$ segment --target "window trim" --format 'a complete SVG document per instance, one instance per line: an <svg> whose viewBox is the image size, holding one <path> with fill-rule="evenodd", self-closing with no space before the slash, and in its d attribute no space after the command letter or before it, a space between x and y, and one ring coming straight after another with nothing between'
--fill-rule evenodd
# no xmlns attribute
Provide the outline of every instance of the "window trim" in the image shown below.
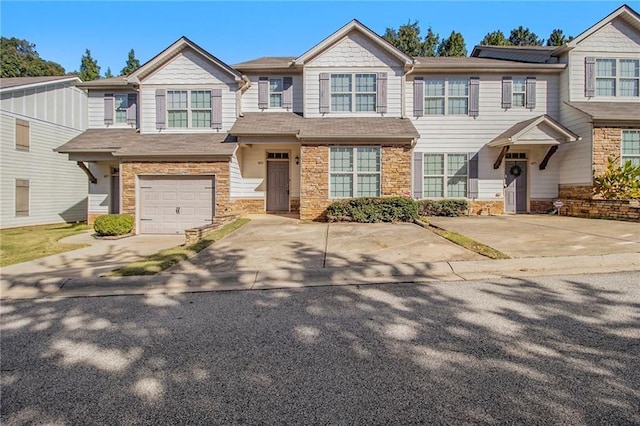
<svg viewBox="0 0 640 426"><path fill-rule="evenodd" d="M15 118L15 150L25 152L30 152L30 143L31 137L30 133L31 129L29 121ZM21 132L26 132L26 143L19 143L19 134L21 131L19 128L27 129Z"/></svg>
<svg viewBox="0 0 640 426"><path fill-rule="evenodd" d="M199 88L177 89L170 88L166 90L165 106L166 112L166 128L173 130L187 129L192 130L208 130L212 129L213 115L212 88ZM186 92L186 108L175 108L173 109L169 108L169 99L171 94L176 92ZM195 92L203 92L208 94L210 100L210 104L209 108L193 108L192 94ZM210 111L210 120L208 126L198 127L193 126L193 111ZM187 114L185 127L176 127L170 125L169 114L175 111L186 111Z"/></svg>
<svg viewBox="0 0 640 426"><path fill-rule="evenodd" d="M128 117L127 117L129 105L129 93L113 93L113 105L114 109L113 116L113 125L116 126L127 125L128 123L127 121ZM117 97L124 97L124 103L125 107L120 109L117 105ZM124 121L118 121L118 111L124 111Z"/></svg>
<svg viewBox="0 0 640 426"><path fill-rule="evenodd" d="M364 197L363 195L357 195L358 181L358 175L376 175L380 176L379 181L378 193L377 197L381 196L382 192L382 153L382 146L378 145L365 145L349 146L336 145L332 146L329 146L328 159L328 199L342 199ZM357 167L357 160L358 162L357 151L360 148L374 148L378 150L379 154L379 171L375 172L358 172ZM332 172L331 155L331 149L352 149L353 154L352 172ZM342 175L352 175L352 187L351 196L336 196L332 195L331 178L333 174Z"/></svg>
<svg viewBox="0 0 640 426"><path fill-rule="evenodd" d="M512 80L512 95L511 93L512 98L511 102L512 104L512 108L521 108L526 109L527 103L527 77L513 76L511 82ZM522 98L523 100L522 105L516 104L515 99L516 99L515 94L522 94ZM522 84L523 90L521 91L515 91L516 85L516 80L522 81L523 85Z"/></svg>
<svg viewBox="0 0 640 426"><path fill-rule="evenodd" d="M269 77L268 80L268 108L272 108L283 109L284 82L284 78L282 77ZM280 80L280 83L281 91L277 92L276 91L272 91L271 86L271 81L274 80ZM271 103L271 97L272 93L274 95L280 95L280 105L278 106L273 106Z"/></svg>
<svg viewBox="0 0 640 426"><path fill-rule="evenodd" d="M443 199L468 199L469 189L469 154L460 152L424 152L422 155L422 199L434 199L438 200ZM462 155L465 157L466 171L466 175L464 175L466 179L465 195L463 197L455 196L448 196L448 179L451 177L455 177L456 175L448 176L448 157L451 155ZM426 174L424 170L427 164L426 159L427 155L441 155L443 158L443 175ZM428 177L441 177L443 182L442 193L442 197L430 196L426 196L426 187L424 180Z"/></svg>
<svg viewBox="0 0 640 426"><path fill-rule="evenodd" d="M342 113L346 112L359 113L376 113L378 106L378 73L374 72L340 72L330 73L329 78L329 102L330 112ZM331 83L334 76L350 76L350 87L349 91L343 92L334 92ZM334 110L332 101L333 95L350 95L350 110ZM372 76L374 80L374 85L373 90L369 92L357 91L357 82L358 76ZM369 96L373 95L375 99L372 110L358 110L357 99L359 95L365 95Z"/></svg>
<svg viewBox="0 0 640 426"><path fill-rule="evenodd" d="M638 65L638 69L640 70L640 59L629 57L596 57L594 64L594 97L605 98L638 98L640 95L640 71L637 77L625 77L621 76L621 65L622 61L635 61ZM624 95L620 94L621 86L621 81L628 80L637 81L638 87L638 95ZM614 95L598 95L598 80L613 80L614 84ZM614 74L611 76L598 76L598 61L614 61Z"/></svg>
<svg viewBox="0 0 640 426"><path fill-rule="evenodd" d="M624 144L624 133L638 133L640 138L640 129L621 129L620 158L620 162L622 166L628 160L637 159L639 165L640 163L640 148L637 154L623 154Z"/></svg>
<svg viewBox="0 0 640 426"><path fill-rule="evenodd" d="M14 186L14 199L15 203L14 208L14 213L15 217L26 217L30 216L30 205L31 207L30 198L31 193L30 188L30 179L15 179ZM26 211L24 210L18 210L18 188L25 188L26 186L26 203L27 207ZM19 182L26 183L26 185L19 186Z"/></svg>
<svg viewBox="0 0 640 426"><path fill-rule="evenodd" d="M423 116L469 116L470 86L470 78L446 77L433 77L431 78L425 78L424 81L423 97L424 107ZM450 88L449 84L451 80L457 80L464 81L466 85L466 96L452 95L449 93ZM462 113L450 113L449 108L450 107L449 100L451 99L466 99L466 112ZM430 81L443 81L443 96L427 96L427 89ZM428 113L428 99L443 99L443 113Z"/></svg>

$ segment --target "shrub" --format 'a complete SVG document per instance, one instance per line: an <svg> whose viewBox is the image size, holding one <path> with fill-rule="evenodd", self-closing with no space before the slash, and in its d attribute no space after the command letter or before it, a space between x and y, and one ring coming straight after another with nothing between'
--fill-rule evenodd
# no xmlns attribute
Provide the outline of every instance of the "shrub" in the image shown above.
<svg viewBox="0 0 640 426"><path fill-rule="evenodd" d="M634 166L629 159L622 166L618 167L614 158L609 157L606 171L603 175L599 176L594 179L594 193L606 199L636 199L640 198L640 165Z"/></svg>
<svg viewBox="0 0 640 426"><path fill-rule="evenodd" d="M94 221L94 230L98 236L114 236L127 234L133 229L134 219L131 215L125 214L112 214L100 216Z"/></svg>
<svg viewBox="0 0 640 426"><path fill-rule="evenodd" d="M467 201L463 199L445 199L443 200L425 200L421 201L420 212L420 216L438 216L457 217L466 214L469 207Z"/></svg>
<svg viewBox="0 0 640 426"><path fill-rule="evenodd" d="M336 201L327 207L327 215L330 221L342 221L366 223L383 222L411 222L418 217L418 206L416 202L409 198L397 197L362 197L360 198L353 198Z"/></svg>

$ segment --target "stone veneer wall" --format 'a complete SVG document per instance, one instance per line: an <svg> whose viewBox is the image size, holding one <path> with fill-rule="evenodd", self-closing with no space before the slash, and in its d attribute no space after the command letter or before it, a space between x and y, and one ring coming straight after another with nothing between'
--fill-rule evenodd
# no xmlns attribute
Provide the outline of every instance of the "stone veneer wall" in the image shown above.
<svg viewBox="0 0 640 426"><path fill-rule="evenodd" d="M300 219L305 220L326 220L326 208L332 201L329 197L329 146L318 146L302 145L301 150L301 183L300 206ZM381 196L407 196L411 190L411 148L407 146L383 146L381 153Z"/></svg>
<svg viewBox="0 0 640 426"><path fill-rule="evenodd" d="M530 200L530 213L545 214L555 210L553 203L555 199L539 199L537 200Z"/></svg>
<svg viewBox="0 0 640 426"><path fill-rule="evenodd" d="M594 176L601 176L606 170L609 157L620 160L621 152L622 130L632 127L596 127L593 131L593 168Z"/></svg>
<svg viewBox="0 0 640 426"><path fill-rule="evenodd" d="M567 199L578 199L587 200L592 198L593 192L593 187L589 185L559 185L558 198L562 200Z"/></svg>
<svg viewBox="0 0 640 426"><path fill-rule="evenodd" d="M562 200L564 205L561 209L561 213L570 216L592 218L601 218L621 220L636 222L640 222L640 202L637 200L582 200L571 199L567 200Z"/></svg>
<svg viewBox="0 0 640 426"><path fill-rule="evenodd" d="M504 200L497 200L495 201L468 201L469 211L469 215L500 215L504 214Z"/></svg>
<svg viewBox="0 0 640 426"><path fill-rule="evenodd" d="M230 191L229 170L229 161L197 162L133 162L122 162L120 166L120 174L122 182L122 198L121 213L132 214L135 218L136 208L136 175L172 175L176 176L193 175L215 175L215 216L230 214L232 211L229 195Z"/></svg>
<svg viewBox="0 0 640 426"><path fill-rule="evenodd" d="M243 215L250 214L260 214L265 213L265 200L261 198L257 199L231 199L232 212Z"/></svg>

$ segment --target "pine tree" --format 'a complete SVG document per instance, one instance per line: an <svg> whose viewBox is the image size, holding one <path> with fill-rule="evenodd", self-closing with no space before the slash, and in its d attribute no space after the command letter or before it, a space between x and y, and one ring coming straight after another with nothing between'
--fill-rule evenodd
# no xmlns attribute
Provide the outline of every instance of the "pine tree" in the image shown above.
<svg viewBox="0 0 640 426"><path fill-rule="evenodd" d="M544 39L538 39L537 35L531 31L527 28L520 26L512 30L510 34L509 39L510 44L517 46L542 46L544 43Z"/></svg>
<svg viewBox="0 0 640 426"><path fill-rule="evenodd" d="M436 56L436 51L440 40L439 35L434 33L431 27L429 27L423 43L423 56L432 57Z"/></svg>
<svg viewBox="0 0 640 426"><path fill-rule="evenodd" d="M409 21L408 23L399 27L397 31L391 28L387 28L383 37L386 40L405 53L410 56L423 56L423 45L421 41L420 32L418 21L413 22Z"/></svg>
<svg viewBox="0 0 640 426"><path fill-rule="evenodd" d="M128 57L125 66L121 71L120 75L125 76L130 74L140 67L140 62L135 56L135 54L134 49L131 49L128 54Z"/></svg>
<svg viewBox="0 0 640 426"><path fill-rule="evenodd" d="M457 57L467 56L467 51L465 42L462 34L454 31L452 31L451 35L447 38L442 40L439 45L437 50L438 56Z"/></svg>
<svg viewBox="0 0 640 426"><path fill-rule="evenodd" d="M479 45L494 46L505 46L510 45L509 40L505 36L503 32L499 30L493 32L487 33L484 38L480 41Z"/></svg>
<svg viewBox="0 0 640 426"><path fill-rule="evenodd" d="M547 41L547 46L561 46L568 42L572 40L574 38L571 36L567 37L566 38L561 29L554 29L550 35L548 40Z"/></svg>
<svg viewBox="0 0 640 426"><path fill-rule="evenodd" d="M95 80L100 78L100 66L98 66L97 62L98 61L92 58L90 50L86 48L85 54L82 56L79 75L78 75L81 80L86 81L90 81Z"/></svg>
<svg viewBox="0 0 640 426"><path fill-rule="evenodd" d="M111 71L110 67L108 67L106 72L105 73L104 77L107 78L113 78L114 76Z"/></svg>

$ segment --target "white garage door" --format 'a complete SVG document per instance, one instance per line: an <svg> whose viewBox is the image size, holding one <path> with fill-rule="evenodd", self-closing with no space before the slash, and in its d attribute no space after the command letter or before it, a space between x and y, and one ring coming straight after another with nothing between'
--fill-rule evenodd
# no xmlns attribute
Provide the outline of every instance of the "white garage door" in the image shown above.
<svg viewBox="0 0 640 426"><path fill-rule="evenodd" d="M144 234L181 234L186 229L210 224L214 215L214 206L215 181L213 176L140 176L139 184L140 204L140 232Z"/></svg>

